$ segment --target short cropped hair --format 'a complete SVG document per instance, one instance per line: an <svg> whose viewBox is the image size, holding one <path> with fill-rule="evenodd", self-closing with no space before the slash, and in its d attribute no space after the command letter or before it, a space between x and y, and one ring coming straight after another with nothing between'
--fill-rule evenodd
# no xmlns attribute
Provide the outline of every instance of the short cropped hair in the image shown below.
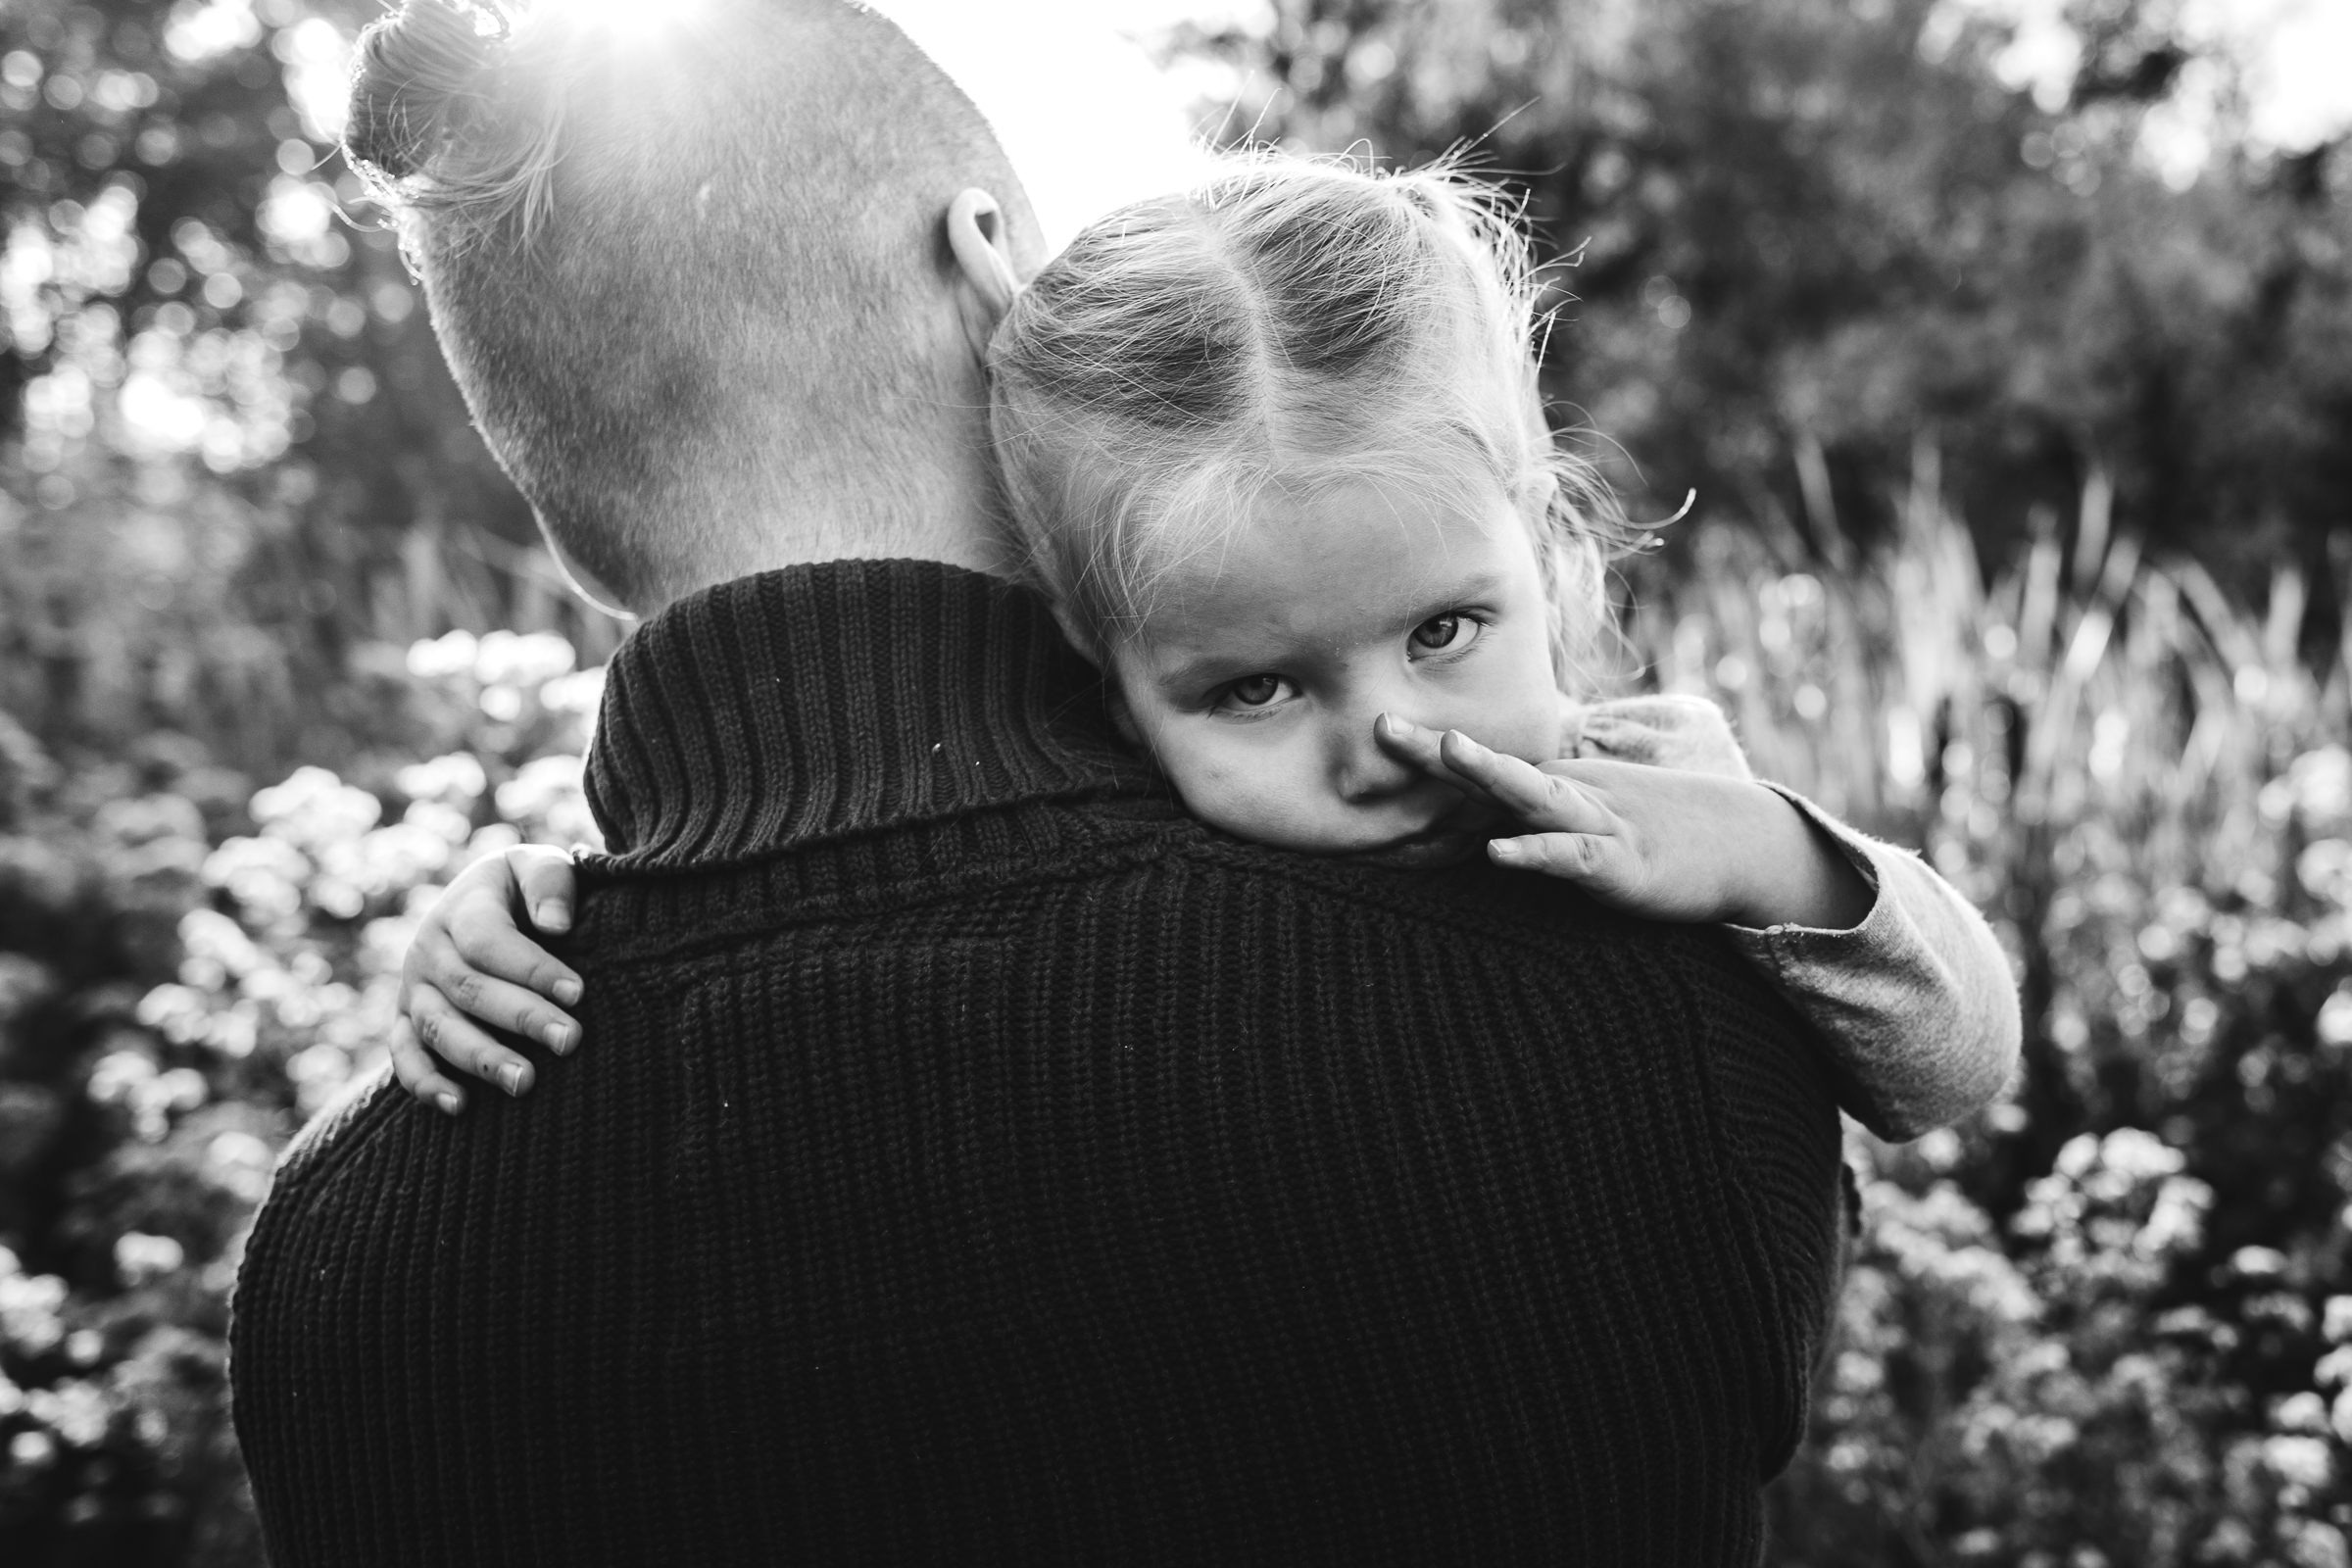
<svg viewBox="0 0 2352 1568"><path fill-rule="evenodd" d="M633 17L605 8L412 0L362 34L345 150L398 216L447 358L479 425L555 543L628 603L659 602L700 584L713 563L745 571L758 563L762 498L814 493L843 498L826 553L894 554L894 528L938 498L910 492L941 472L941 442L982 443L980 371L956 318L942 217L956 190L983 185L1002 200L1016 258L1042 250L1020 187L984 117L938 68L886 20L847 0L651 0Z"/></svg>
<svg viewBox="0 0 2352 1568"><path fill-rule="evenodd" d="M1490 190L1443 169L1394 172L1268 153L1242 155L1194 190L1126 207L1089 227L1022 292L990 345L991 425L1028 573L1103 661L1150 616L1155 584L1181 561L1215 551L1270 489L1381 479L1459 502L1497 486L1534 533L1551 596L1554 661L1564 686L1591 676L1609 630L1603 583L1608 548L1625 535L1621 514L1593 467L1554 442L1537 381L1541 319L1529 250L1511 211Z"/></svg>

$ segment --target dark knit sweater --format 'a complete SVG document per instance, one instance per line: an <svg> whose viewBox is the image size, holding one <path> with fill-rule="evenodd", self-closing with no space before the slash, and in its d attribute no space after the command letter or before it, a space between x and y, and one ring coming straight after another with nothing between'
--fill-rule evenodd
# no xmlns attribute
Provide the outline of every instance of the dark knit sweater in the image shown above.
<svg viewBox="0 0 2352 1568"><path fill-rule="evenodd" d="M651 620L614 659L588 783L613 853L589 864L571 959L587 977L586 1045L516 1103L485 1096L453 1121L386 1086L322 1120L290 1151L245 1254L233 1328L236 1425L278 1568L377 1563L1753 1563L1762 1544L1761 1489L1798 1441L1839 1247L1838 1134L1830 1092L1792 1015L1712 932L1606 915L1555 883L1480 866L1417 875L1239 845L1185 818L1112 739L1094 682L1033 597L942 565L868 562L730 582Z"/></svg>

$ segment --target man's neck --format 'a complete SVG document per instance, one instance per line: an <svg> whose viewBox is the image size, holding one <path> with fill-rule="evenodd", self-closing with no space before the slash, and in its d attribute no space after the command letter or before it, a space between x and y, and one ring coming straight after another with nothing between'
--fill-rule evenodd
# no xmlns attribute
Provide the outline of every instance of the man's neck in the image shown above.
<svg viewBox="0 0 2352 1568"><path fill-rule="evenodd" d="M1094 671L1067 645L1039 597L967 570L926 562L842 560L740 576L678 602L648 621L613 656L588 769L588 795L613 854L637 865L717 864L798 846L1028 800L1097 791L1119 779L1140 791L1149 779L1139 760L1116 746Z"/></svg>
<svg viewBox="0 0 2352 1568"><path fill-rule="evenodd" d="M741 548L711 551L708 560L693 563L660 592L631 607L639 616L651 616L680 599L727 581L790 567L845 561L920 561L960 567L1011 581L1019 573L1001 541L1004 531L984 507L933 509L924 514L893 516L885 529L844 525L844 518L857 518L867 509L803 501L791 507L765 510L759 529L743 531Z"/></svg>

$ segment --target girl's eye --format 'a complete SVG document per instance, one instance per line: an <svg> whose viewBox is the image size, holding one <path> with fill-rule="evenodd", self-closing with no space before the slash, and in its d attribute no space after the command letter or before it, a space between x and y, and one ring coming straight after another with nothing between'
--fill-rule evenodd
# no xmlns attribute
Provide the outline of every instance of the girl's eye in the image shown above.
<svg viewBox="0 0 2352 1568"><path fill-rule="evenodd" d="M1285 683L1281 676L1261 673L1241 678L1229 684L1225 690L1225 698L1232 706L1249 709L1265 707L1271 704L1281 696Z"/></svg>
<svg viewBox="0 0 2352 1568"><path fill-rule="evenodd" d="M1461 615L1450 612L1432 617L1413 629L1408 640L1414 649L1424 652L1440 652L1451 647L1461 640L1467 625Z"/></svg>

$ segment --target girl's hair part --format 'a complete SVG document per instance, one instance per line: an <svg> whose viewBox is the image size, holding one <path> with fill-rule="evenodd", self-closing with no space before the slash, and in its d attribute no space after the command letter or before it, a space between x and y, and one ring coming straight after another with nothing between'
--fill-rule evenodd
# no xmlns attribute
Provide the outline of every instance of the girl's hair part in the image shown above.
<svg viewBox="0 0 2352 1568"><path fill-rule="evenodd" d="M1130 206L1090 226L1021 293L990 345L991 415L1020 557L1033 583L1061 605L1088 654L1102 662L1147 620L1166 574L1187 561L1215 556L1268 494L1368 480L1399 486L1442 502L1476 506L1498 488L1533 533L1550 596L1555 669L1564 685L1591 679L1610 630L1604 567L1631 530L1598 470L1552 438L1538 381L1542 289L1513 203L1445 165L1404 172L1261 152L1238 156L1193 191Z"/></svg>

